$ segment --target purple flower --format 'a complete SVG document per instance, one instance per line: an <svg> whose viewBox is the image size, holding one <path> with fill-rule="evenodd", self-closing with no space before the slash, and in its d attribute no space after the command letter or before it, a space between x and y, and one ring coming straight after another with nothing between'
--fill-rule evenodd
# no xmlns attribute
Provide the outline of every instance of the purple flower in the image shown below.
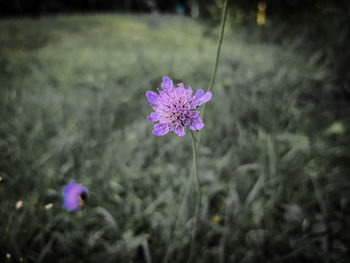
<svg viewBox="0 0 350 263"><path fill-rule="evenodd" d="M186 90L183 83L178 84L178 88L174 86L172 81L169 77L165 76L161 85L162 90L158 90L159 94L152 91L147 91L146 96L150 104L154 111L147 117L150 122L157 122L154 126L153 133L158 136L166 135L170 130L180 136L185 135L185 127L188 126L192 130L201 130L204 126L203 122L199 116L199 111L195 111L200 105L210 100L212 96L211 92L205 92L201 89L198 90L194 96L192 96L193 91L190 86Z"/></svg>
<svg viewBox="0 0 350 263"><path fill-rule="evenodd" d="M64 197L63 206L69 211L80 211L81 206L83 205L86 200L88 191L87 188L84 187L80 184L78 184L73 180L72 179L69 185L64 186L63 193L63 199Z"/></svg>

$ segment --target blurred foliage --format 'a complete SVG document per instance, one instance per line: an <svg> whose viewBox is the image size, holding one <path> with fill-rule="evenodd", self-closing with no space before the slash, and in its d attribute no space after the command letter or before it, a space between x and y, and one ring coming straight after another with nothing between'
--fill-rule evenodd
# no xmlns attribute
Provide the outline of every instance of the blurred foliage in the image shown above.
<svg viewBox="0 0 350 263"><path fill-rule="evenodd" d="M250 28L247 35L247 40L255 41L256 37L250 38L250 31L255 31L259 5L264 5L264 15L266 11L266 16L267 24L264 20L264 28L260 30L261 37L260 39L269 43L281 44L282 43L287 47L299 48L301 53L306 49L306 54L313 53L312 62L327 67L332 73L334 84L334 92L331 94L341 100L345 98L348 103L350 99L350 76L348 72L350 57L350 51L348 47L350 40L350 2L346 0L335 1L323 0L305 0L281 1L277 0L255 1L235 0L237 1L229 1L229 15L233 27L239 27L243 25ZM210 0L201 2L201 15L214 23L220 23L224 0Z"/></svg>
<svg viewBox="0 0 350 263"><path fill-rule="evenodd" d="M38 20L16 19L0 20L0 106L0 210L0 261L49 262L162 262L183 262L188 258L194 199L190 186L191 144L189 136L181 137L170 135L159 137L151 135L152 125L145 117L151 110L145 98L145 91L159 89L162 76L169 75L177 83L181 81L195 89L207 88L213 64L218 30L184 17L163 16L85 15L46 17ZM199 174L202 186L202 207L197 238L196 262L346 262L349 257L350 186L349 111L346 98L334 96L334 90L338 90L333 71L320 61L303 34L287 36L278 43L266 41L266 37L276 38L293 30L282 23L266 28L254 28L250 25L228 28L226 34L212 101L207 105L205 122L199 152ZM67 213L61 206L61 188L73 178L90 190L88 203L81 213ZM23 206L15 208L19 200Z"/></svg>

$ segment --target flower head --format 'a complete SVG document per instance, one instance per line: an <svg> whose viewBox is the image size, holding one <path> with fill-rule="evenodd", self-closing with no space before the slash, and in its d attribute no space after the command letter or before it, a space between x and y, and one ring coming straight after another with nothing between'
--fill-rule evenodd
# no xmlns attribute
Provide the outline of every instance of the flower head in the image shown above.
<svg viewBox="0 0 350 263"><path fill-rule="evenodd" d="M202 104L210 100L212 96L211 92L204 92L201 88L192 96L193 91L189 85L186 90L183 83L178 84L178 88L174 86L172 81L169 77L165 76L161 85L161 90L158 89L159 94L152 91L147 91L146 96L154 111L147 117L150 122L155 122L153 133L158 136L166 135L170 131L172 131L179 136L185 135L185 127L188 126L192 130L201 130L204 126L203 122L199 116L199 111L195 110Z"/></svg>
<svg viewBox="0 0 350 263"><path fill-rule="evenodd" d="M84 187L80 184L78 184L73 180L72 179L69 185L64 186L63 193L63 199L64 197L63 206L69 211L80 211L81 206L83 205L86 200L88 191L87 188Z"/></svg>

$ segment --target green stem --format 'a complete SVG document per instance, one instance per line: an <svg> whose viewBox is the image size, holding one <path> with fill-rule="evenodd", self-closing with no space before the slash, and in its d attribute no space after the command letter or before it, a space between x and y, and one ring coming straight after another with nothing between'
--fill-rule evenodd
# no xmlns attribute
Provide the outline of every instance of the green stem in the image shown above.
<svg viewBox="0 0 350 263"><path fill-rule="evenodd" d="M190 255L188 261L189 262L193 262L193 258L195 250L195 239L199 217L199 213L201 201L201 195L200 182L197 170L197 141L193 131L189 129L191 136L192 141L193 159L193 172L194 178L196 182L197 193L196 204L194 222L194 226L192 230L191 244L190 247Z"/></svg>
<svg viewBox="0 0 350 263"><path fill-rule="evenodd" d="M193 158L193 162L191 171L191 175L193 173L192 181L194 180L196 181L197 195L196 205L195 212L195 221L194 226L192 230L191 242L190 255L188 262L190 262L193 256L195 243L194 243L197 226L197 223L199 214L200 202L201 198L200 183L198 174L197 169L197 151L196 149L197 145L197 141L194 132L188 128L186 129L191 133L192 144ZM181 203L179 214L175 223L175 225L171 235L176 239L179 237L176 234L177 229L181 219L184 219L184 208L186 200L188 199L189 193L192 187L191 187L193 183L189 182ZM165 257L163 262L166 263L168 262L170 255L175 247L169 246L167 249ZM188 178L191 179L191 177Z"/></svg>
<svg viewBox="0 0 350 263"><path fill-rule="evenodd" d="M213 71L211 77L208 88L208 91L211 91L213 87L217 71L221 49L224 33L227 15L228 9L228 0L225 0L224 6L224 10L223 12L221 28L220 35L217 48L216 57L216 58ZM204 119L204 115L206 104L204 104L202 108L202 119Z"/></svg>
<svg viewBox="0 0 350 263"><path fill-rule="evenodd" d="M197 143L199 146L200 137L198 134L197 140L193 131L189 129L191 136L192 140L193 158L193 174L195 178L197 189L197 198L195 214L195 223L192 232L190 255L188 262L192 262L193 255L195 250L194 245L195 247L195 235L196 235L199 213L201 198L200 182L197 170ZM220 35L218 43L215 62L208 89L208 92L212 90L216 75L218 66L221 49L227 16L228 8L228 0L225 0L221 28ZM172 249L168 247L165 258L164 262L167 263L169 257ZM204 119L204 115L206 103L202 109L202 114L201 112L202 119ZM180 216L176 220L174 231L175 232L177 228L178 223Z"/></svg>
<svg viewBox="0 0 350 263"><path fill-rule="evenodd" d="M191 129L190 131L192 142L193 160L193 173L195 177L197 188L197 190L200 194L200 184L197 169L197 151L196 144L197 146L197 141L195 137L194 133Z"/></svg>
<svg viewBox="0 0 350 263"><path fill-rule="evenodd" d="M226 21L228 9L228 0L225 0L224 6L224 10L222 20L221 30L218 44L217 48L216 59L214 67L214 70L212 74L208 89L208 91L211 91L215 80L217 69L219 61L220 54L223 37L225 28Z"/></svg>

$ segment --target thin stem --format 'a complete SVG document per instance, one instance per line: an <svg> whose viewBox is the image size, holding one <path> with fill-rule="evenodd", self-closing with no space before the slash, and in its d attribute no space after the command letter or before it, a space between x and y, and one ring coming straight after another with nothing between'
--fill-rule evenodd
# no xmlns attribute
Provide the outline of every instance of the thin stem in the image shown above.
<svg viewBox="0 0 350 263"><path fill-rule="evenodd" d="M225 0L221 28L220 35L217 48L216 57L216 58L213 71L211 77L208 88L208 91L211 91L213 87L217 71L221 49L224 33L227 15L228 9L228 1L230 0ZM201 111L202 111L202 119L204 119L204 115L206 104L204 104Z"/></svg>
<svg viewBox="0 0 350 263"><path fill-rule="evenodd" d="M190 254L188 262L193 262L193 258L195 250L195 237L197 229L199 214L201 199L201 194L200 183L198 174L197 169L197 143L199 146L200 138L199 134L197 140L192 130L190 130L192 140L193 156L193 173L196 181L197 189L197 201L195 213L195 221L194 226L192 232L191 244L190 249ZM216 75L219 62L220 53L222 44L226 21L228 9L228 0L225 0L220 35L217 48L216 57L214 68L209 85L208 91L211 91L213 87ZM202 107L202 112L201 114L203 120L204 118L205 108L206 104Z"/></svg>
<svg viewBox="0 0 350 263"><path fill-rule="evenodd" d="M191 261L194 251L194 243L197 226L197 223L199 214L200 202L201 198L200 183L198 174L197 169L197 141L194 132L188 128L187 130L190 132L192 141L193 161L192 165L191 174L193 173L192 181L196 181L197 195L196 205L195 212L195 221L194 226L192 230L191 241L190 256L188 262L192 262ZM177 239L176 231L180 222L180 220L184 218L184 208L185 202L188 198L192 183L187 183L187 189L185 190L185 194L182 200L179 214L176 220L174 228L171 235L172 237L174 234L174 238ZM168 262L170 255L175 247L169 246L166 252L164 263ZM188 178L191 179L191 177Z"/></svg>
<svg viewBox="0 0 350 263"><path fill-rule="evenodd" d="M197 199L195 213L195 223L192 232L190 255L188 262L192 262L193 257L195 249L195 237L197 229L198 220L201 200L201 194L200 183L198 174L197 169L197 143L199 146L200 137L198 134L197 140L193 131L189 129L191 136L192 140L193 158L193 174L195 178L197 189ZM218 43L215 62L208 89L208 91L211 91L213 87L217 71L223 38L225 27L228 9L228 0L225 0L221 28L220 35ZM171 250L168 246L168 248L164 262L167 263ZM205 104L202 109L202 113L200 114L204 120ZM176 221L174 232L176 231L180 216L179 216Z"/></svg>
<svg viewBox="0 0 350 263"><path fill-rule="evenodd" d="M208 89L208 91L211 91L215 80L217 69L219 61L220 54L223 37L225 28L226 21L228 8L228 0L225 0L224 6L224 10L223 15L221 29L219 40L217 48L216 59L213 73L212 74Z"/></svg>
<svg viewBox="0 0 350 263"><path fill-rule="evenodd" d="M190 131L192 142L193 160L193 173L195 177L197 187L197 191L200 192L200 187L198 174L197 169L197 149L196 147L197 141L193 131L191 129Z"/></svg>
<svg viewBox="0 0 350 263"><path fill-rule="evenodd" d="M194 226L192 230L191 244L190 247L190 255L188 261L189 262L193 262L192 260L194 255L195 249L195 237L196 235L199 216L199 213L201 201L201 195L200 182L197 170L197 149L196 144L197 146L197 141L193 131L191 129L190 132L192 141L193 159L193 172L194 178L196 182L197 193L196 204L194 222Z"/></svg>

